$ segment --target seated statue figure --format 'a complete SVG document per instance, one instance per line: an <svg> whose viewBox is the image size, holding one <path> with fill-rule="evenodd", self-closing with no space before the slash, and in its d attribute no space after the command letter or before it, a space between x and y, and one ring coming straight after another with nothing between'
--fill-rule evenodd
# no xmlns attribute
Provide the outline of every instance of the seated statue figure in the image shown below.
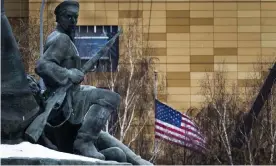
<svg viewBox="0 0 276 166"><path fill-rule="evenodd" d="M107 90L85 85L78 85L84 80L84 74L81 70L81 63L79 55L74 43L74 38L76 26L78 18L79 8L79 3L76 1L64 1L56 7L55 12L57 25L55 30L49 35L45 43L43 56L39 58L36 64L35 71L44 81L46 88L46 94L53 95L58 88L65 86L71 81L74 85L69 90L61 108L57 111L52 111L48 119L48 126L44 128L46 135L51 135L51 130L57 130L61 141L54 143L58 150L61 150L64 143L69 137L60 133L66 133L69 128L76 130L76 134L69 138L74 138L72 145L73 153L89 157L98 158L98 159L115 160L122 162L128 162L135 164L149 165L150 163L134 153L126 146L115 138L106 132L102 131L111 113L119 107L120 99L120 95L114 92ZM57 142L54 137L50 137L52 142Z"/></svg>

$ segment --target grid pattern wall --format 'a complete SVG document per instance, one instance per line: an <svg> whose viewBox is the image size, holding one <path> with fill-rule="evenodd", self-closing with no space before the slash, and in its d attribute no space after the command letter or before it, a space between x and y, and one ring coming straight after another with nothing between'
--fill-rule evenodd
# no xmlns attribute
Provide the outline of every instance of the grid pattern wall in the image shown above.
<svg viewBox="0 0 276 166"><path fill-rule="evenodd" d="M143 48L147 45L155 49L151 56L159 58L156 68L159 73L160 82L164 78L165 87L165 91L160 91L158 96L162 101L166 102L171 106L184 112L189 106L198 106L204 97L200 94L200 82L205 79L206 72L212 76L214 72L220 70L223 64L224 68L227 72L227 81L229 85L234 82L241 88L247 85L247 82L252 82L253 76L261 77L264 72L256 72L255 67L262 59L270 63L275 57L274 53L276 45L276 1L235 1L225 0L224 2L208 1L160 1L151 3L144 1L129 3L126 1L115 0L111 1L85 1L81 0L80 9L79 25L120 25L127 27L129 21L137 19L143 41ZM52 10L59 3L49 3L48 8L48 12ZM40 5L34 1L29 5Z"/></svg>

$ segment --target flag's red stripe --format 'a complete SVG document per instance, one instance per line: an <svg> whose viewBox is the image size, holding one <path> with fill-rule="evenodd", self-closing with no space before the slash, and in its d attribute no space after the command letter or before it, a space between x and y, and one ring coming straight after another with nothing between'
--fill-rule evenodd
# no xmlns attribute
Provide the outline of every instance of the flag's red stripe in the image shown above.
<svg viewBox="0 0 276 166"><path fill-rule="evenodd" d="M182 144L177 143L168 139L161 137L157 135L155 135L155 138L158 139L162 140L166 140L166 141L179 146L179 145L188 149L192 151L193 151L204 154L204 149L203 151L200 147L201 150L200 150L196 148L192 148L188 146L186 146Z"/></svg>
<svg viewBox="0 0 276 166"><path fill-rule="evenodd" d="M156 122L156 126L157 125L163 128L171 131L175 133L177 133L181 135L183 135L187 137L198 141L203 144L204 144L203 140L200 139L192 135L190 135L187 133L179 131L170 127L164 125L158 122ZM155 131L159 129L155 128Z"/></svg>
<svg viewBox="0 0 276 166"><path fill-rule="evenodd" d="M203 140L204 140L204 137L200 134L198 130L194 131L194 130L188 128L188 127L183 126L179 127L182 129L193 133L199 137Z"/></svg>
<svg viewBox="0 0 276 166"><path fill-rule="evenodd" d="M199 141L199 145L198 143L197 145L198 142L192 142L194 141L190 139L189 141L189 137L185 135L182 135L186 137L186 139L184 138L179 137L167 132L163 131L159 129L156 129L155 132L168 136L172 138L174 138L178 140L181 140L182 142L186 142L199 147L201 148L205 148L204 147L205 144Z"/></svg>
<svg viewBox="0 0 276 166"><path fill-rule="evenodd" d="M156 121L155 124L156 125L157 125L165 129L168 129L176 133L183 135L188 135L188 134L184 132L186 131L182 132L177 130L164 125L165 124L162 124ZM189 137L193 137L195 139L203 143L203 140L200 139L192 135L189 135ZM184 130L189 131L197 135L199 135L192 130L187 128L183 128ZM182 129L182 128L183 127L179 128Z"/></svg>

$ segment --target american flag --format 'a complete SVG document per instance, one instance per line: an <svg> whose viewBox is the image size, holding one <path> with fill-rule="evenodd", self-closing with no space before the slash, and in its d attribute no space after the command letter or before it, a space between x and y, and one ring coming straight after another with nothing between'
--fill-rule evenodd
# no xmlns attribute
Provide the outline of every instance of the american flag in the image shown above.
<svg viewBox="0 0 276 166"><path fill-rule="evenodd" d="M162 140L166 140L167 141L187 148L191 150L203 153L205 152L206 141L204 137L200 132L199 129L193 121L187 116L179 112L164 104L157 100L155 100L155 138Z"/></svg>

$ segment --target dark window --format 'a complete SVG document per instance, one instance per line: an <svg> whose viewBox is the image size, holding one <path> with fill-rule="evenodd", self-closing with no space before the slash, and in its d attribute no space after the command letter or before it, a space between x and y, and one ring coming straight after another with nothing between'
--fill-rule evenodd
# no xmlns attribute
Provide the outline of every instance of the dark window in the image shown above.
<svg viewBox="0 0 276 166"><path fill-rule="evenodd" d="M82 65L89 59L96 54L99 49L104 46L106 42L115 35L118 29L118 26L78 26L77 28L75 39L75 44L79 52L80 58L81 56ZM94 67L95 71L100 72L112 72L116 71L118 63L119 57L119 40L117 39L115 43L108 53L100 59L98 64Z"/></svg>

